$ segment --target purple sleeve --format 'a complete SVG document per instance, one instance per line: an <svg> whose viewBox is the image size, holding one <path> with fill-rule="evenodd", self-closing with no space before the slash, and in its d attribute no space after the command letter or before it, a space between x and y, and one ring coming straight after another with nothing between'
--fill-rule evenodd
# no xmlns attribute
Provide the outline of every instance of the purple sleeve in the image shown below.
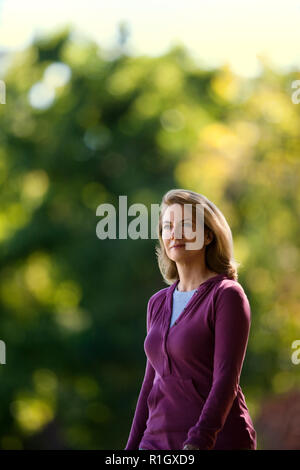
<svg viewBox="0 0 300 470"><path fill-rule="evenodd" d="M146 428L146 424L148 417L148 410L147 399L152 387L155 374L155 371L148 359L147 358L144 378L141 387L130 432L126 446L124 450L138 450L140 442L143 436L144 432ZM147 307L147 333L149 330L150 325L151 305L151 297Z"/></svg>
<svg viewBox="0 0 300 470"><path fill-rule="evenodd" d="M197 423L189 429L188 435L182 446L189 444L197 446L201 450L208 450L214 447L217 435L222 428L238 391L239 381L248 341L251 319L251 312L249 303L246 295L240 285L228 287L219 292L215 306L215 339L213 380L211 389Z"/></svg>

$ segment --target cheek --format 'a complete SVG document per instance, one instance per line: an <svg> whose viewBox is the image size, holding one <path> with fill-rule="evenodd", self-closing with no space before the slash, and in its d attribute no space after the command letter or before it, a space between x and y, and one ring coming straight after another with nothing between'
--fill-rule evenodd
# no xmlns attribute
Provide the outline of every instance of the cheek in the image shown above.
<svg viewBox="0 0 300 470"><path fill-rule="evenodd" d="M195 240L197 235L195 227L189 227L184 230L184 237L188 240Z"/></svg>
<svg viewBox="0 0 300 470"><path fill-rule="evenodd" d="M193 234L193 229L192 227L188 227L184 229L184 234L185 238L190 239L195 237L195 234Z"/></svg>
<svg viewBox="0 0 300 470"><path fill-rule="evenodd" d="M164 244L165 249L168 249L168 245L169 241L168 239L162 238L163 246Z"/></svg>
<svg viewBox="0 0 300 470"><path fill-rule="evenodd" d="M165 246L168 245L171 237L170 238L170 233L167 231L163 231L161 235L162 239L163 242Z"/></svg>

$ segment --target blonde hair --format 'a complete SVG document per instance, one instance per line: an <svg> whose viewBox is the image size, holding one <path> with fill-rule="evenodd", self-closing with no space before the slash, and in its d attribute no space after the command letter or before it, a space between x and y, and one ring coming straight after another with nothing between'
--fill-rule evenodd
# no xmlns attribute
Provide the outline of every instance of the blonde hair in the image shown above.
<svg viewBox="0 0 300 470"><path fill-rule="evenodd" d="M208 199L204 195L191 191L183 189L171 189L163 196L160 208L158 228L158 238L159 242L155 248L159 268L165 282L169 285L173 284L179 277L176 263L167 256L162 237L162 217L167 207L173 204L191 204L193 212L195 212L197 203L201 205L204 209L204 227L213 233L213 239L205 248L205 262L207 267L217 273L222 273L234 280L238 281L238 276L237 269L240 264L234 259L232 233L230 228L222 212Z"/></svg>

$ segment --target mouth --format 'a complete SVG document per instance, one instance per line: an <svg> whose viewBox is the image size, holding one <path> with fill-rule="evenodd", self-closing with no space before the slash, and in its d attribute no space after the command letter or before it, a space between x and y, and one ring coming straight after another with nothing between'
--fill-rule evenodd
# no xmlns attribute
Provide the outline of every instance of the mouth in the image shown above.
<svg viewBox="0 0 300 470"><path fill-rule="evenodd" d="M175 244L177 245L172 245L171 248L181 248L185 246L184 244Z"/></svg>

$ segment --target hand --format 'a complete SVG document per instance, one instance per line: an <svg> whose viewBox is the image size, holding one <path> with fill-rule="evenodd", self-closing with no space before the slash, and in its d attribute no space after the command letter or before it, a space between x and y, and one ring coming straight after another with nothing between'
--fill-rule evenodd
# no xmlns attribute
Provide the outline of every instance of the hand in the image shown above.
<svg viewBox="0 0 300 470"><path fill-rule="evenodd" d="M183 449L184 450L201 450L197 447L189 444L186 444Z"/></svg>

